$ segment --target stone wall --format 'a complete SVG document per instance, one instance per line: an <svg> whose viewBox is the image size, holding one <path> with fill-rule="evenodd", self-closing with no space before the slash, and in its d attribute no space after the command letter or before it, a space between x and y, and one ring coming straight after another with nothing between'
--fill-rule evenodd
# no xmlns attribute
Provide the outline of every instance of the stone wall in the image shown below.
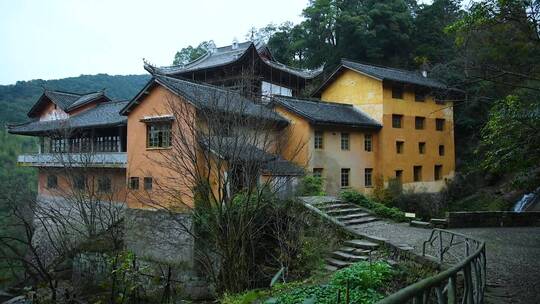
<svg viewBox="0 0 540 304"><path fill-rule="evenodd" d="M448 224L448 228L462 228L485 227L508 227L531 226L540 226L540 212L521 212L499 211L477 211L475 212L450 212L447 214Z"/></svg>

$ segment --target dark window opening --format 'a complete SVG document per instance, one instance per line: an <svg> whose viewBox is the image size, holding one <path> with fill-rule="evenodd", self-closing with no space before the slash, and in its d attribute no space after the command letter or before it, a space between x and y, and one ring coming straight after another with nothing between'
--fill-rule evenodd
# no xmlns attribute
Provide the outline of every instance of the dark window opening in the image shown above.
<svg viewBox="0 0 540 304"><path fill-rule="evenodd" d="M400 85L396 84L392 86L392 98L397 99L403 99L403 97L404 89L402 85Z"/></svg>
<svg viewBox="0 0 540 304"><path fill-rule="evenodd" d="M348 168L342 168L341 171L341 187L349 187L350 185L350 169Z"/></svg>
<svg viewBox="0 0 540 304"><path fill-rule="evenodd" d="M317 149L323 149L324 145L323 144L323 132L321 131L315 131L314 138L314 148Z"/></svg>
<svg viewBox="0 0 540 304"><path fill-rule="evenodd" d="M348 133L341 133L341 150L349 150L350 148L350 134Z"/></svg>
<svg viewBox="0 0 540 304"><path fill-rule="evenodd" d="M414 166L413 169L413 178L414 182L418 182L422 180L422 166Z"/></svg>
<svg viewBox="0 0 540 304"><path fill-rule="evenodd" d="M404 115L394 114L392 116L392 127L395 128L402 128L402 124L403 116Z"/></svg>
<svg viewBox="0 0 540 304"><path fill-rule="evenodd" d="M47 188L52 189L56 189L58 186L58 179L56 175L48 175L47 178Z"/></svg>
<svg viewBox="0 0 540 304"><path fill-rule="evenodd" d="M442 178L442 165L435 165L434 168L434 179L437 180L441 180Z"/></svg>
<svg viewBox="0 0 540 304"><path fill-rule="evenodd" d="M138 190L139 188L139 177L130 177L129 182L129 188L133 190Z"/></svg>
<svg viewBox="0 0 540 304"><path fill-rule="evenodd" d="M425 128L425 117L421 117L417 116L416 118L415 116L415 129L420 130L421 130Z"/></svg>
<svg viewBox="0 0 540 304"><path fill-rule="evenodd" d="M172 123L170 122L162 122L160 123L153 123L147 125L147 148L167 148L171 146L172 139L172 135L171 131Z"/></svg>
<svg viewBox="0 0 540 304"><path fill-rule="evenodd" d="M371 134L365 134L364 137L364 145L365 151L370 152L372 151L373 147L373 138Z"/></svg>
<svg viewBox="0 0 540 304"><path fill-rule="evenodd" d="M438 118L436 120L436 130L438 131L442 131L444 130L445 120L446 119L442 119Z"/></svg>
<svg viewBox="0 0 540 304"><path fill-rule="evenodd" d="M424 142L419 142L418 146L419 152L419 154L425 154L426 147L426 143Z"/></svg>
<svg viewBox="0 0 540 304"><path fill-rule="evenodd" d="M73 183L73 187L77 190L84 190L86 185L86 178L85 176L81 174L82 175L76 175L74 178Z"/></svg>
<svg viewBox="0 0 540 304"><path fill-rule="evenodd" d="M403 154L404 150L404 142L402 141L396 141L396 153L399 154Z"/></svg>
<svg viewBox="0 0 540 304"><path fill-rule="evenodd" d="M444 156L445 154L445 146L443 145L439 145L439 149L437 150L439 150L439 154L440 156Z"/></svg>
<svg viewBox="0 0 540 304"><path fill-rule="evenodd" d="M313 176L315 177L322 178L323 174L323 168L313 168Z"/></svg>
<svg viewBox="0 0 540 304"><path fill-rule="evenodd" d="M371 168L365 168L365 187L371 187L372 185L372 177L373 169Z"/></svg>
<svg viewBox="0 0 540 304"><path fill-rule="evenodd" d="M100 176L98 179L98 191L101 192L111 192L111 178L106 176Z"/></svg>
<svg viewBox="0 0 540 304"><path fill-rule="evenodd" d="M402 183L403 170L396 170L395 173L395 177L398 182Z"/></svg>
<svg viewBox="0 0 540 304"><path fill-rule="evenodd" d="M415 101L418 102L425 102L427 94L427 93L420 91L415 91Z"/></svg>
<svg viewBox="0 0 540 304"><path fill-rule="evenodd" d="M153 178L151 177L144 177L144 190L152 190L153 186Z"/></svg>

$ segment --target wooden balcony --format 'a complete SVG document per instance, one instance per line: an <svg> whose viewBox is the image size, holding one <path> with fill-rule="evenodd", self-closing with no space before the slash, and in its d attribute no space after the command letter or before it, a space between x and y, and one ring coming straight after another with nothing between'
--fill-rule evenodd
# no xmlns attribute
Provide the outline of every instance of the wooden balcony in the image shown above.
<svg viewBox="0 0 540 304"><path fill-rule="evenodd" d="M127 164L127 152L85 152L83 153L47 153L25 154L18 156L18 164L23 166L40 167L76 167L80 168L84 167L107 168L126 168Z"/></svg>

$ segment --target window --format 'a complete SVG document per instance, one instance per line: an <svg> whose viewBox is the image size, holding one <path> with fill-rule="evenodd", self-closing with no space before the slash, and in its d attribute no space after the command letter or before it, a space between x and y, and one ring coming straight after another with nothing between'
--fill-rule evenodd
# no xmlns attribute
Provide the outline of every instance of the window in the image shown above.
<svg viewBox="0 0 540 304"><path fill-rule="evenodd" d="M341 171L341 187L349 187L350 183L350 178L349 180L350 174L350 169L348 168L342 168Z"/></svg>
<svg viewBox="0 0 540 304"><path fill-rule="evenodd" d="M437 180L441 180L442 178L442 165L435 165L434 168L434 179Z"/></svg>
<svg viewBox="0 0 540 304"><path fill-rule="evenodd" d="M371 152L373 148L373 141L372 134L365 134L364 137L364 145L365 151Z"/></svg>
<svg viewBox="0 0 540 304"><path fill-rule="evenodd" d="M100 176L98 179L98 191L101 192L110 192L111 190L111 181L110 177L104 176Z"/></svg>
<svg viewBox="0 0 540 304"><path fill-rule="evenodd" d="M436 120L436 130L438 131L442 131L444 130L445 120L446 119L442 119L438 118Z"/></svg>
<svg viewBox="0 0 540 304"><path fill-rule="evenodd" d="M371 168L365 168L365 176L364 174L365 180L365 187L371 187L372 185L372 177L373 169Z"/></svg>
<svg viewBox="0 0 540 304"><path fill-rule="evenodd" d="M435 99L435 103L440 105L444 105L446 103L445 98L446 97L441 94L437 94L439 95L436 95L434 99Z"/></svg>
<svg viewBox="0 0 540 304"><path fill-rule="evenodd" d="M403 170L396 170L395 173L395 177L398 182L402 183Z"/></svg>
<svg viewBox="0 0 540 304"><path fill-rule="evenodd" d="M398 154L402 154L404 151L404 142L402 141L396 141L396 153Z"/></svg>
<svg viewBox="0 0 540 304"><path fill-rule="evenodd" d="M404 86L395 84L395 85L392 86L392 98L397 99L403 99L403 87Z"/></svg>
<svg viewBox="0 0 540 304"><path fill-rule="evenodd" d="M171 146L171 142L172 140L171 136L171 131L172 123L168 122L162 122L158 123L147 124L147 148L167 148Z"/></svg>
<svg viewBox="0 0 540 304"><path fill-rule="evenodd" d="M82 175L76 175L73 180L73 185L74 189L79 190L84 190L85 188L86 180L85 176L81 174Z"/></svg>
<svg viewBox="0 0 540 304"><path fill-rule="evenodd" d="M323 149L323 135L324 135L322 131L315 131L314 138L314 148L317 149Z"/></svg>
<svg viewBox="0 0 540 304"><path fill-rule="evenodd" d="M144 177L144 190L152 190L153 186L153 178L151 177Z"/></svg>
<svg viewBox="0 0 540 304"><path fill-rule="evenodd" d="M350 134L348 133L341 133L341 150L349 150L350 148Z"/></svg>
<svg viewBox="0 0 540 304"><path fill-rule="evenodd" d="M402 125L403 115L393 114L392 117L392 127L395 128L402 128Z"/></svg>
<svg viewBox="0 0 540 304"><path fill-rule="evenodd" d="M323 174L323 168L313 168L313 176L315 177L322 178Z"/></svg>
<svg viewBox="0 0 540 304"><path fill-rule="evenodd" d="M426 143L424 142L419 142L418 144L419 154L425 154L426 147Z"/></svg>
<svg viewBox="0 0 540 304"><path fill-rule="evenodd" d="M422 180L422 166L414 166L413 169L413 180L416 182L418 182Z"/></svg>
<svg viewBox="0 0 540 304"><path fill-rule="evenodd" d="M139 177L130 177L129 182L129 188L133 190L138 190L139 188Z"/></svg>
<svg viewBox="0 0 540 304"><path fill-rule="evenodd" d="M415 129L420 130L421 130L425 128L425 117L421 117L417 116L416 118L415 116Z"/></svg>
<svg viewBox="0 0 540 304"><path fill-rule="evenodd" d="M415 91L415 101L418 102L425 102L426 98L426 93L419 90Z"/></svg>
<svg viewBox="0 0 540 304"><path fill-rule="evenodd" d="M56 189L58 185L58 180L56 175L48 175L47 178L47 188L50 189Z"/></svg>
<svg viewBox="0 0 540 304"><path fill-rule="evenodd" d="M439 145L438 151L439 149L439 154L440 156L444 156L445 154L445 146L443 145Z"/></svg>

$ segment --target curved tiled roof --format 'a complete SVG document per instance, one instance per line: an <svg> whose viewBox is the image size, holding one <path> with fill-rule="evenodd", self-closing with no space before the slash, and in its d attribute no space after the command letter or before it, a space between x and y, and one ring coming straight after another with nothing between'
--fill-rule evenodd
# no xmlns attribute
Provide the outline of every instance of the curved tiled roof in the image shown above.
<svg viewBox="0 0 540 304"><path fill-rule="evenodd" d="M88 93L81 94L77 93L49 90L44 90L42 95L30 110L28 113L29 118L35 115L41 106L47 99L54 103L61 109L66 112L68 112L86 104L103 98L109 101L110 99L105 95L104 91L100 91Z"/></svg>
<svg viewBox="0 0 540 304"><path fill-rule="evenodd" d="M272 120L280 123L287 124L287 120L265 106L248 99L237 92L206 84L202 84L171 77L159 75L155 75L145 87L120 113L126 115L134 107L139 103L143 92L156 83L163 86L175 94L182 97L199 109L205 109L214 110L265 119Z"/></svg>
<svg viewBox="0 0 540 304"><path fill-rule="evenodd" d="M335 103L331 102L325 102L303 99L281 96L274 96L272 102L275 104L279 105L296 114L308 120L310 123L320 125L340 125L352 127L377 129L382 127L381 124L353 106L348 104Z"/></svg>
<svg viewBox="0 0 540 304"><path fill-rule="evenodd" d="M189 63L182 65L155 67L149 64L145 63L144 68L152 74L158 73L164 75L176 75L211 68L218 67L233 63L243 57L252 46L259 55L266 47L266 45L262 43L254 43L250 41L246 42L238 43L236 47L230 45L217 48L208 52L202 56ZM300 69L294 68L278 62L272 59L261 58L263 62L272 67L292 74L301 77L309 79L316 77L322 72L322 67L314 70Z"/></svg>
<svg viewBox="0 0 540 304"><path fill-rule="evenodd" d="M91 109L65 119L45 121L33 121L21 124L8 126L8 132L15 134L21 134L26 135L39 134L61 130L68 130L73 128L108 127L127 124L127 118L119 114L120 110L127 105L128 101L117 101L115 102L106 102L98 105Z"/></svg>

